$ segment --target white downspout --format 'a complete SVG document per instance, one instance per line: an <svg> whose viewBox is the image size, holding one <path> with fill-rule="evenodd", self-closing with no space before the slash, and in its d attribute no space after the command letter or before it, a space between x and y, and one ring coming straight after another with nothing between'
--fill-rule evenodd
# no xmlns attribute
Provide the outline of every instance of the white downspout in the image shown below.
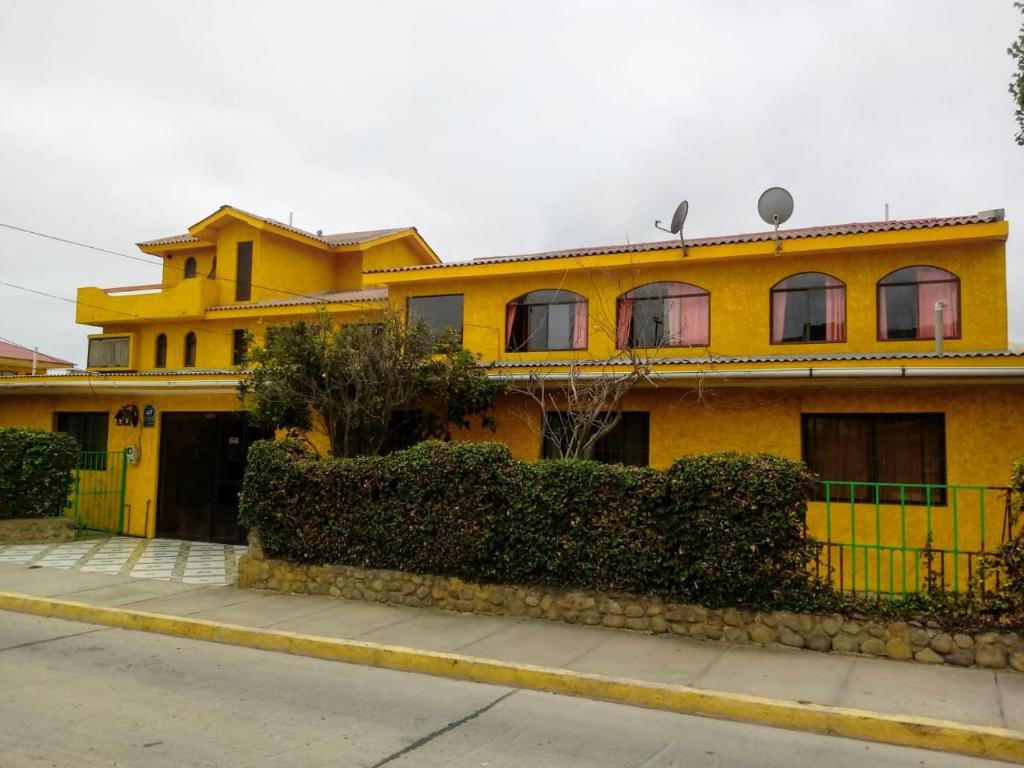
<svg viewBox="0 0 1024 768"><path fill-rule="evenodd" d="M944 327L944 310L947 305L947 300L937 300L934 305L935 319L935 354L939 356L943 355Z"/></svg>

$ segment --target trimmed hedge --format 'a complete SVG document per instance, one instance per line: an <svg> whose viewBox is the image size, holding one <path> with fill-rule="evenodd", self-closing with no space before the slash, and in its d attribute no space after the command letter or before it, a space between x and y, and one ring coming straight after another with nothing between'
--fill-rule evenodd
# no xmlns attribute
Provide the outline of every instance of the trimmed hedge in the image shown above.
<svg viewBox="0 0 1024 768"><path fill-rule="evenodd" d="M67 504L73 478L72 472L77 463L80 449L76 440L68 434L32 429L18 429L0 428L0 519L62 515Z"/></svg>
<svg viewBox="0 0 1024 768"><path fill-rule="evenodd" d="M818 588L806 569L820 546L804 537L804 518L815 478L802 463L768 455L717 454L682 458L666 471L574 460L526 463L513 460L507 448L495 444L426 442L388 456L347 459L313 457L299 443L259 441L252 446L240 501L241 523L258 531L267 555L299 562L339 564L455 576L478 581L651 594L709 605L787 606L797 604Z"/></svg>

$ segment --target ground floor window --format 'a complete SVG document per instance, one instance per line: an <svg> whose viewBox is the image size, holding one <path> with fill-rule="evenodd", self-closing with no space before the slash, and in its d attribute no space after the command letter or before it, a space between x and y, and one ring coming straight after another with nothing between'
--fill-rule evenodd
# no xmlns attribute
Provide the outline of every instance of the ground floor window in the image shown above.
<svg viewBox="0 0 1024 768"><path fill-rule="evenodd" d="M57 412L55 430L69 434L77 440L83 452L79 465L81 469L106 470L106 461L109 415L104 412Z"/></svg>
<svg viewBox="0 0 1024 768"><path fill-rule="evenodd" d="M623 412L621 419L612 430L598 441L595 448L594 459L600 462L639 466L647 466L649 462L649 412ZM564 439L564 435L568 427L566 414L559 412L544 412L545 424L542 456L546 459L559 458L558 442Z"/></svg>
<svg viewBox="0 0 1024 768"><path fill-rule="evenodd" d="M939 413L877 413L873 414L803 414L803 458L808 466L824 480L851 481L861 483L945 485L946 467L944 415ZM901 499L912 504L946 504L946 494L943 488L924 489L883 486L878 490L882 503L900 503ZM857 485L854 499L865 502L875 502L875 488L870 485ZM832 487L831 499L849 501L849 489ZM825 499L825 493L821 486L818 498Z"/></svg>

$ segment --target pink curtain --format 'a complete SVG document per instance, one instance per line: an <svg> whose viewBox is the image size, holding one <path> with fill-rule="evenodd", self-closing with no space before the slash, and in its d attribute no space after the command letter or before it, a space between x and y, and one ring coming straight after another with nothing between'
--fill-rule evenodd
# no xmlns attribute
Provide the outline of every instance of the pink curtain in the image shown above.
<svg viewBox="0 0 1024 768"><path fill-rule="evenodd" d="M692 295L684 297L671 297L667 299L668 308L669 346L707 346L709 342L709 295Z"/></svg>
<svg viewBox="0 0 1024 768"><path fill-rule="evenodd" d="M772 294L772 324L771 339L772 343L781 343L784 333L786 308L787 302L787 292L783 291L777 291Z"/></svg>
<svg viewBox="0 0 1024 768"><path fill-rule="evenodd" d="M933 282L918 284L918 339L932 339L936 338L935 319L935 303L943 299L946 303L943 315L943 338L953 338L959 336L959 319L958 282ZM944 271L928 267L918 267L916 276L919 281L948 279L949 275Z"/></svg>
<svg viewBox="0 0 1024 768"><path fill-rule="evenodd" d="M588 345L588 314L586 301L578 301L574 306L573 328L572 349L586 349Z"/></svg>
<svg viewBox="0 0 1024 768"><path fill-rule="evenodd" d="M618 303L617 332L617 348L624 349L628 347L633 314L633 300L628 298L621 298Z"/></svg>
<svg viewBox="0 0 1024 768"><path fill-rule="evenodd" d="M832 286L840 286L839 282L829 278L826 282L826 341L842 341L845 337L845 288Z"/></svg>
<svg viewBox="0 0 1024 768"><path fill-rule="evenodd" d="M507 305L506 318L506 349L512 352L511 343L515 323L517 316L518 305L513 302Z"/></svg>

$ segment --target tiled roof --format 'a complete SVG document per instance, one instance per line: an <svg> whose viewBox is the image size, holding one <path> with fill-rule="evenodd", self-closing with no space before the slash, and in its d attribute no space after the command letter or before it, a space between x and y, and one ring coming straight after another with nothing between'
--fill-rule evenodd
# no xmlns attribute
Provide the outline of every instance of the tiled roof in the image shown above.
<svg viewBox="0 0 1024 768"><path fill-rule="evenodd" d="M993 210L965 216L852 223L783 230L778 231L779 240L803 239L818 237L920 229L983 223L1002 220L1003 210ZM611 254L632 253L678 249L679 239L652 242L590 247L518 255L491 257L478 257L472 261L450 262L441 264L409 266L376 270L370 272L399 272L504 263L569 258ZM686 247L694 247L772 241L777 236L774 231L686 239Z"/></svg>
<svg viewBox="0 0 1024 768"><path fill-rule="evenodd" d="M651 365L699 365L767 363L828 362L883 360L933 360L968 358L1024 358L1024 353L1010 350L983 350L979 351L947 351L940 355L932 352L850 353L791 354L747 356L729 356L716 354L693 357L657 357L650 360ZM572 365L587 367L620 365L627 364L627 360L611 358L588 360L501 360L493 363L494 367L515 368L561 367Z"/></svg>
<svg viewBox="0 0 1024 768"><path fill-rule="evenodd" d="M22 360L28 362L32 361L34 353L32 349L4 340L0 340L0 358ZM60 367L66 366L71 367L74 363L47 355L40 353L35 353L37 364L44 366L49 365Z"/></svg>
<svg viewBox="0 0 1024 768"><path fill-rule="evenodd" d="M380 301L386 300L388 296L388 288L375 288L350 291L332 291L316 293L307 295L291 296L285 298L210 307L209 311L298 306L307 305Z"/></svg>
<svg viewBox="0 0 1024 768"><path fill-rule="evenodd" d="M148 247L186 243L193 242L202 242L202 240L187 233L183 234L175 235L137 243L137 247Z"/></svg>
<svg viewBox="0 0 1024 768"><path fill-rule="evenodd" d="M217 211L229 209L258 220L277 228L315 240L331 247L336 247L359 244L404 231L415 231L415 227L404 227L350 232L325 235L307 231L283 222L267 217L258 215L238 208L234 206L223 205ZM194 242L202 242L202 240L190 234L186 233L138 243L138 247L147 247Z"/></svg>

